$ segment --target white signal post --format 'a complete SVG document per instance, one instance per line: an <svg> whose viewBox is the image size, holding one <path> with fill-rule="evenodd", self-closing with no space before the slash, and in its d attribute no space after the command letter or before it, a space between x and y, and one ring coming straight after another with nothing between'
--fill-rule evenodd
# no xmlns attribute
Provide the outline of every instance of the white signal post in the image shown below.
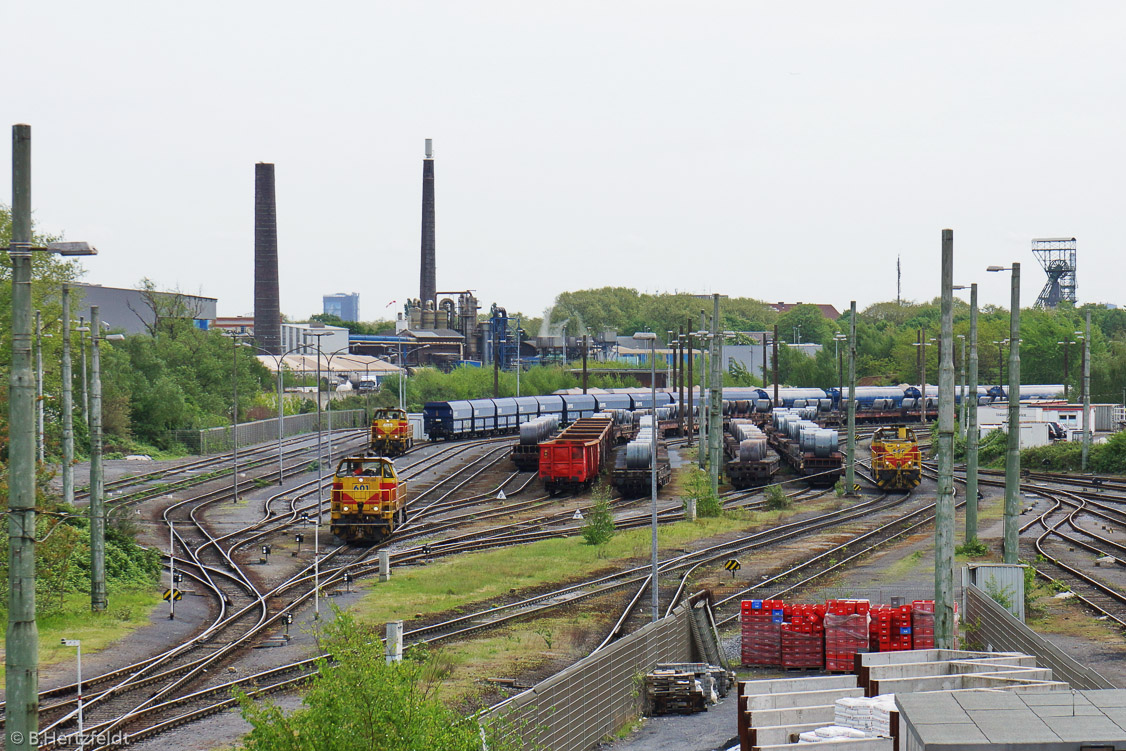
<svg viewBox="0 0 1126 751"><path fill-rule="evenodd" d="M169 551L170 575L169 591L173 593L169 598L170 611L169 614L169 620L174 620L175 616L175 599L174 595L175 587L174 539L174 523L169 519L170 543Z"/></svg>

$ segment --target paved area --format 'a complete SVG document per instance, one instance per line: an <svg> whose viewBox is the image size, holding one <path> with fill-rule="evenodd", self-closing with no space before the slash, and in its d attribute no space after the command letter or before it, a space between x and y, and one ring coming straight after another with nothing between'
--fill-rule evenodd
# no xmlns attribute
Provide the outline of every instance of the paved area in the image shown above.
<svg viewBox="0 0 1126 751"><path fill-rule="evenodd" d="M711 707L705 712L689 715L669 715L643 719L641 726L625 739L600 747L617 751L721 751L738 746L736 731L736 699L734 690L716 705Z"/></svg>

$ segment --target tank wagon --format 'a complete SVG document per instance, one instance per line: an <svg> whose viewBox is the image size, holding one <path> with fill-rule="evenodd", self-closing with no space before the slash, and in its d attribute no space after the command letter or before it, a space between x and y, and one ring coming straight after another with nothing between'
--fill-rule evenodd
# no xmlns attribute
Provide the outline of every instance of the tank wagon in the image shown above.
<svg viewBox="0 0 1126 751"><path fill-rule="evenodd" d="M904 425L879 427L876 431L871 444L871 465L878 487L887 490L911 490L920 483L922 459L915 433L912 429Z"/></svg>
<svg viewBox="0 0 1126 751"><path fill-rule="evenodd" d="M564 490L576 491L589 487L607 464L611 447L612 419L590 417L577 419L554 439L540 443L539 476L544 482L545 488L552 494Z"/></svg>
<svg viewBox="0 0 1126 751"><path fill-rule="evenodd" d="M552 438L558 430L558 418L554 415L544 415L520 424L519 429L519 438L512 450L510 457L517 468L524 471L531 471L538 470L540 453L539 444Z"/></svg>
<svg viewBox="0 0 1126 751"><path fill-rule="evenodd" d="M406 484L399 481L392 460L381 457L351 457L341 460L334 474L330 503L331 533L346 543L375 544L387 538L407 520L406 506L407 500Z"/></svg>
<svg viewBox="0 0 1126 751"><path fill-rule="evenodd" d="M671 467L666 446L654 424L653 415L641 415L637 437L626 444L615 449L613 453L613 465L610 476L611 485L624 496L629 497L641 496L651 492L653 475L653 433L657 430L656 480L658 488L663 487L671 478Z"/></svg>
<svg viewBox="0 0 1126 751"><path fill-rule="evenodd" d="M378 455L387 456L398 456L404 453L413 446L413 432L405 410L393 408L375 410L370 430L370 449Z"/></svg>
<svg viewBox="0 0 1126 751"><path fill-rule="evenodd" d="M731 421L728 432L724 436L724 447L727 458L726 469L728 479L734 488L741 489L769 483L778 471L780 461L777 453L769 447L767 435L748 418L736 418Z"/></svg>
<svg viewBox="0 0 1126 751"><path fill-rule="evenodd" d="M807 407L795 410L776 410L773 414L769 441L785 462L814 486L831 486L843 475L843 457L839 450L839 433L835 430L822 428L811 419L817 414L817 407Z"/></svg>

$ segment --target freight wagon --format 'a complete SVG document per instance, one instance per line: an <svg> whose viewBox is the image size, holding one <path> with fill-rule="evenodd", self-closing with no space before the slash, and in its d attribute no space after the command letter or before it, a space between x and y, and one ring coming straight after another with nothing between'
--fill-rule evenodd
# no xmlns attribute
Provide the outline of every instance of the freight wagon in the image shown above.
<svg viewBox="0 0 1126 751"><path fill-rule="evenodd" d="M639 422L639 430L636 439L614 450L613 463L610 478L611 485L625 497L637 497L651 492L654 472L653 455L654 424L652 415L641 415ZM671 478L671 467L666 446L657 433L655 464L657 487L663 487Z"/></svg>
<svg viewBox="0 0 1126 751"><path fill-rule="evenodd" d="M832 486L843 473L843 457L839 451L839 433L835 430L822 428L812 421L810 412L815 414L813 407L803 410L777 410L773 413L769 441L783 459L799 474L803 476L814 486Z"/></svg>
<svg viewBox="0 0 1126 751"><path fill-rule="evenodd" d="M767 436L749 419L736 418L732 420L729 426L729 432L724 435L724 447L727 458L726 469L728 479L734 488L743 489L757 485L762 485L770 482L779 469L780 459L776 452L769 447Z"/></svg>
<svg viewBox="0 0 1126 751"><path fill-rule="evenodd" d="M576 420L554 439L539 444L539 477L544 481L545 487L552 494L564 490L578 491L589 487L599 475L609 459L613 420L593 417Z"/></svg>

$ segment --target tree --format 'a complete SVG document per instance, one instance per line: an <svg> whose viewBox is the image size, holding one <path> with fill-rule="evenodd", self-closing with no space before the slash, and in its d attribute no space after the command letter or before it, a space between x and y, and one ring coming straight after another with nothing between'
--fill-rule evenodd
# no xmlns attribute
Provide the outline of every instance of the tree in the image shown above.
<svg viewBox="0 0 1126 751"><path fill-rule="evenodd" d="M150 315L136 309L131 304L127 305L141 321L150 335L155 337L159 334L175 335L176 331L186 326L194 326L194 321L202 316L204 304L202 298L186 295L179 290L159 291L148 277L141 279L141 294Z"/></svg>
<svg viewBox="0 0 1126 751"><path fill-rule="evenodd" d="M462 716L442 704L435 695L444 676L437 660L421 649L409 649L402 662L387 664L379 635L346 611L336 611L335 618L325 626L323 646L334 660L321 659L300 708L288 714L269 700L259 705L245 694L239 694L243 717L254 727L243 742L247 751L352 751L356 749L379 749L383 751L414 751L418 749L441 749L445 751L480 751L483 741L491 751L516 751L520 741L494 727L481 725L476 716Z"/></svg>

